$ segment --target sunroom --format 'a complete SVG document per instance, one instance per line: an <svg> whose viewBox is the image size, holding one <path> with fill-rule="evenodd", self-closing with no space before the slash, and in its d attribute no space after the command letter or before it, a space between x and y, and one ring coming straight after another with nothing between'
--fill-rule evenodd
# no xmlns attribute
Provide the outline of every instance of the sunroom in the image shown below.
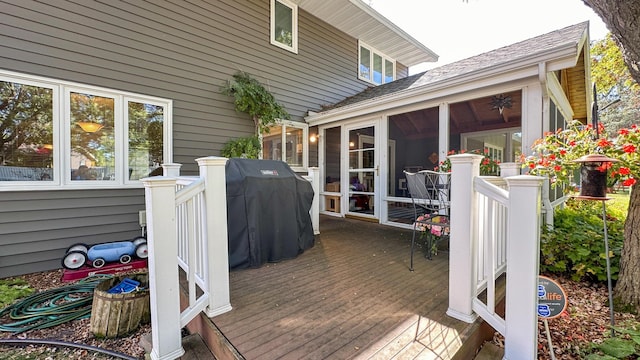
<svg viewBox="0 0 640 360"><path fill-rule="evenodd" d="M589 71L588 23L581 23L480 55L369 89L319 113L310 114L307 118L311 134L318 134L318 162L323 183L321 205L323 212L328 215L352 217L403 227L410 227L414 218L403 171L438 170L451 152L471 151L486 155L493 165L506 162L517 162L521 154L528 155L533 142L544 133L564 126L565 122L574 119L589 121L587 107L591 102Z"/></svg>

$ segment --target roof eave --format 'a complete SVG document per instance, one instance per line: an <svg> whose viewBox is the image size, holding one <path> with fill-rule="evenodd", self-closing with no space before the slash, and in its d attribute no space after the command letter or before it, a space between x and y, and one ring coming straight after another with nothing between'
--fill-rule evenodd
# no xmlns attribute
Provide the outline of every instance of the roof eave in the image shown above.
<svg viewBox="0 0 640 360"><path fill-rule="evenodd" d="M371 110L374 103L378 107L403 100L421 93L433 92L460 84L466 84L488 78L500 73L515 72L529 68L534 69L537 73L538 65L543 62L553 65L546 69L550 71L570 67L572 62L574 67L577 60L574 52L579 52L580 44L568 43L546 51L525 58L517 59L507 63L496 64L490 67L433 82L426 85L399 91L388 95L370 99L324 112L315 113L304 118L310 126L319 125L347 118L357 114L363 109ZM530 76L537 75L533 72Z"/></svg>
<svg viewBox="0 0 640 360"><path fill-rule="evenodd" d="M409 67L426 62L434 62L438 61L438 55L372 8L359 0L293 0L301 8L349 35L364 42L404 65Z"/></svg>

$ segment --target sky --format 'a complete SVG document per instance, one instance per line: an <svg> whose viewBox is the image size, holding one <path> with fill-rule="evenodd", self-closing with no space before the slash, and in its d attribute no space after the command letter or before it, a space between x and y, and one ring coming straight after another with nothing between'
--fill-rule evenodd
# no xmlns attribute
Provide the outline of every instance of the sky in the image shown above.
<svg viewBox="0 0 640 360"><path fill-rule="evenodd" d="M470 0L466 2L462 0L363 0L388 19L440 56L438 62L415 66L409 70L412 74L460 60L588 20L590 24L590 37L592 41L604 38L608 30L600 18L580 0Z"/></svg>

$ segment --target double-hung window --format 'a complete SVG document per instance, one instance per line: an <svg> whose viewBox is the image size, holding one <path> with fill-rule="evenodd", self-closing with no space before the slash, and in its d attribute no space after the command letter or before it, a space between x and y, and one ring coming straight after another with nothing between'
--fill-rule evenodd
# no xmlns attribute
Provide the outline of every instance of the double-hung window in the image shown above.
<svg viewBox="0 0 640 360"><path fill-rule="evenodd" d="M308 153L308 143L304 140L308 138L308 128L306 124L291 122L284 122L278 125L270 126L270 132L262 135L262 158L267 159L284 161L295 171L306 171L308 158L306 154Z"/></svg>
<svg viewBox="0 0 640 360"><path fill-rule="evenodd" d="M377 85L395 81L395 61L369 46L360 40L359 45L359 57L358 74L359 78Z"/></svg>
<svg viewBox="0 0 640 360"><path fill-rule="evenodd" d="M56 80L0 71L0 181L2 190L22 190L72 188L110 188L140 186L140 179L161 173L161 163L171 162L171 140L172 102L169 100Z"/></svg>
<svg viewBox="0 0 640 360"><path fill-rule="evenodd" d="M270 34L271 44L278 46L294 53L298 53L298 8L296 4L288 0L271 0L271 25Z"/></svg>

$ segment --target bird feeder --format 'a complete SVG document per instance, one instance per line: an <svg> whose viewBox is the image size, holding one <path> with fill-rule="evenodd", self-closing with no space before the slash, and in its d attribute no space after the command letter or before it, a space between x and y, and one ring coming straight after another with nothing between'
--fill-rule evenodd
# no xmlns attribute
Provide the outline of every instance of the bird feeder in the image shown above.
<svg viewBox="0 0 640 360"><path fill-rule="evenodd" d="M574 161L582 164L580 170L581 182L580 195L576 198L587 200L602 200L602 216L604 228L604 236L605 254L608 285L611 332L611 336L615 338L614 321L614 311L612 289L611 269L606 214L606 200L610 199L606 197L607 183L608 163L618 162L619 161L599 154L588 154Z"/></svg>
<svg viewBox="0 0 640 360"><path fill-rule="evenodd" d="M607 163L618 162L618 160L598 154L589 154L575 160L575 162L581 163L580 172L581 181L579 198L590 200L606 200L607 186Z"/></svg>

